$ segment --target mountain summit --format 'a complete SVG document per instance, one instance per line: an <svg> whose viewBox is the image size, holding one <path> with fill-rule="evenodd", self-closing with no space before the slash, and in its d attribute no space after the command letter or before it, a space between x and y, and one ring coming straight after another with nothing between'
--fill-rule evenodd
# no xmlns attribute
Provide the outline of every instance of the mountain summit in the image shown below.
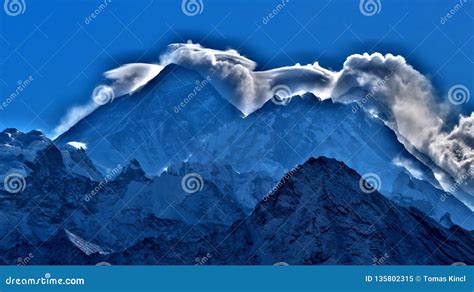
<svg viewBox="0 0 474 292"><path fill-rule="evenodd" d="M147 174L157 175L176 164L187 162L201 164L229 166L238 173L257 172L272 178L275 185L287 170L314 156L326 156L342 161L362 175L370 173L376 174L380 180L379 191L387 197L405 206L414 206L426 212L438 222L447 211L451 214L453 222L469 229L474 229L474 217L465 220L472 211L469 207L474 205L472 197L464 193L446 196L430 167L406 150L393 131L377 118L369 115L358 107L354 110L353 105L334 102L330 99L322 101L316 96L310 93L288 99L284 104L271 100L254 113L244 118L240 115L239 111L217 92L211 84L212 76L204 76L177 65L167 65L159 75L134 95L120 98L99 108L58 138L55 143L65 145L73 141L87 145L87 154L101 170L110 169L136 159Z"/></svg>

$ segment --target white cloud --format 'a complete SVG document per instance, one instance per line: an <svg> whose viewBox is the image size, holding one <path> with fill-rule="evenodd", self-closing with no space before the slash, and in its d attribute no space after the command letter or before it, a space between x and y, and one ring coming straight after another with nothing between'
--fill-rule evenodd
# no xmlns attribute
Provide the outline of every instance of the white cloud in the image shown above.
<svg viewBox="0 0 474 292"><path fill-rule="evenodd" d="M460 117L459 124L449 132L443 121L452 113L448 105L435 95L431 82L426 77L409 65L403 57L389 54L357 54L348 56L341 71L333 71L323 68L317 63L305 65L300 64L258 72L256 63L234 50L223 51L205 48L198 44L170 44L160 58L160 65L146 64L129 64L107 72L105 76L113 81L112 86L117 96L133 93L159 74L163 67L170 64L177 64L200 73L204 76L211 76L211 82L216 89L245 115L252 113L274 96L274 89L284 85L287 90L286 95L295 95L310 91L322 99L330 98L342 102L359 102L364 109L382 119L396 132L399 140L409 148L414 147L419 151L427 155L441 168L459 181L465 170L472 169L474 161L473 114L469 117ZM72 109L57 129L61 133L96 108L91 104ZM474 179L471 177L463 181L463 186L472 191L474 190Z"/></svg>
<svg viewBox="0 0 474 292"><path fill-rule="evenodd" d="M318 63L302 66L298 64L293 66L284 67L266 71L257 71L255 62L241 55L235 50L222 51L205 48L198 44L187 43L169 45L166 51L160 58L160 64L164 66L171 64L177 64L196 71L203 75L212 77L212 83L222 96L225 97L245 115L247 115L261 107L264 103L273 97L272 89L279 85L285 85L290 89L291 93L312 91L319 95L328 95L327 90L335 79L337 73L321 68Z"/></svg>
<svg viewBox="0 0 474 292"><path fill-rule="evenodd" d="M474 178L472 177L462 179L463 174L474 166L474 129L473 124L474 116L468 117L460 117L459 122L450 133L444 121L452 118L447 115L454 115L454 111L446 110L447 105L435 93L430 81L423 75L407 64L402 56L371 54L351 55L345 62L339 78L333 90L333 98L346 102L351 101L357 101L361 98L360 94L350 94L353 89L362 89L368 92L373 88L377 88L374 94L365 106L367 110L373 110L386 121L389 126L396 132L400 141L406 145L408 149L412 146L421 152L427 155L440 167L458 181L462 180L464 189L470 192L474 191ZM381 86L377 86L382 79L387 81Z"/></svg>
<svg viewBox="0 0 474 292"><path fill-rule="evenodd" d="M272 88L284 84L289 90L288 95L294 95L309 91L323 99L330 97L341 102L356 102L366 98L365 109L383 119L399 136L400 141L407 143L426 154L440 167L459 180L461 175L473 166L473 137L472 117L461 117L459 124L451 133L446 132L444 121L450 112L435 94L431 83L426 77L409 65L403 57L389 54L356 54L348 57L341 71L335 72L323 68L317 63L302 66L298 64L266 71L256 71L257 64L234 50L222 51L205 48L197 44L172 44L161 58L161 65L173 63L195 70L204 75L212 74L217 75L217 83L213 78L213 83L223 96L230 96L230 101L246 115L258 109L273 96ZM473 177L463 181L468 190L474 190Z"/></svg>
<svg viewBox="0 0 474 292"><path fill-rule="evenodd" d="M57 138L57 137L68 130L78 122L98 108L98 105L91 101L85 105L75 106L71 108L61 120L59 125L53 130L53 139Z"/></svg>
<svg viewBox="0 0 474 292"><path fill-rule="evenodd" d="M119 97L127 94L131 94L138 90L159 74L163 68L163 66L154 64L136 63L130 63L132 64L127 64L115 69L105 72L104 75L107 79L114 81L111 86L114 91L115 97Z"/></svg>
<svg viewBox="0 0 474 292"><path fill-rule="evenodd" d="M148 83L151 80L156 77L163 68L163 66L154 64L136 63L132 63L130 64L126 64L118 68L105 72L104 75L112 84L109 86L100 85L95 89L102 88L106 88L111 91L104 94L107 95L111 94L110 98L105 97L105 103L97 102L97 100L103 100L103 98L96 98L96 94L104 95L103 90L94 90L90 99L87 104L72 107L61 120L59 125L53 130L53 137L56 138L68 130L78 122L91 113L100 106L108 102L112 102L114 98L129 94L132 94Z"/></svg>

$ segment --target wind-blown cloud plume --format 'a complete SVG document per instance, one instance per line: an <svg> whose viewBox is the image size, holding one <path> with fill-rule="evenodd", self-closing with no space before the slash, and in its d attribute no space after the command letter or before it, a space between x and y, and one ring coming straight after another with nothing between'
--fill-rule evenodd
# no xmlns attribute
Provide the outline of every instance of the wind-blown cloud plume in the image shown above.
<svg viewBox="0 0 474 292"><path fill-rule="evenodd" d="M407 148L414 147L419 151L429 156L433 162L459 181L465 189L471 192L474 190L474 179L472 175L466 178L465 173L472 173L474 165L474 139L473 114L469 117L460 116L459 124L450 129L444 122L453 118L449 115L455 115L454 111L446 110L447 106L443 99L436 95L430 81L423 75L407 64L405 59L400 56L375 54L353 55L348 58L345 63L331 95L334 99L346 102L359 102L365 98L363 107L367 110L380 117L396 132L399 139ZM360 94L360 88L364 92L373 92L372 96ZM383 86L379 86L381 80L384 80Z"/></svg>
<svg viewBox="0 0 474 292"><path fill-rule="evenodd" d="M205 48L198 44L187 43L169 45L166 51L160 58L160 64L164 66L171 64L177 64L196 71L205 76L212 75L212 82L221 95L225 97L245 115L253 112L274 96L273 89L280 85L285 85L286 91L279 91L287 95L280 98L285 98L295 93L301 93L309 91L317 91L322 95L328 95L327 89L331 87L337 74L321 67L318 63L302 66L298 64L293 66L284 67L266 71L256 71L257 63L241 55L235 50L222 51Z"/></svg>
<svg viewBox="0 0 474 292"><path fill-rule="evenodd" d="M161 58L161 65L178 64L197 71L204 75L213 74L218 76L212 82L223 96L229 96L231 102L246 115L258 109L276 93L272 90L282 84L288 90L277 92L284 98L310 91L322 99L330 98L343 102L358 102L363 108L385 121L397 134L399 138L408 148L413 147L427 155L440 167L456 179L463 180L462 184L470 191L474 190L474 178L462 179L463 175L470 172L474 164L474 151L472 117L460 117L459 124L449 131L444 122L452 112L446 110L446 104L435 93L430 81L406 62L402 56L375 54L352 55L348 57L340 71L336 72L325 69L317 63L303 66L296 65L265 71L256 71L257 64L234 50L221 51L205 48L198 44L171 44ZM364 104L360 104L363 98Z"/></svg>
<svg viewBox="0 0 474 292"><path fill-rule="evenodd" d="M154 64L138 63L133 63L131 64L127 64L115 69L105 72L104 75L108 80L109 85L101 85L97 86L87 104L72 107L62 119L59 125L54 130L54 139L69 129L82 119L90 114L100 106L113 101L113 99L124 95L131 94L137 91L151 80L156 77L163 68L163 66Z"/></svg>
<svg viewBox="0 0 474 292"><path fill-rule="evenodd" d="M163 68L163 66L154 64L136 63L130 63L132 64L127 64L115 69L105 72L104 75L107 79L113 81L111 87L113 88L115 96L118 97L125 95L134 93L135 92L145 85L159 74Z"/></svg>
<svg viewBox="0 0 474 292"><path fill-rule="evenodd" d="M458 125L449 127L444 122L448 116L454 114L440 97L436 95L430 81L426 77L409 65L403 57L389 54L356 54L348 57L340 71L333 71L323 68L317 63L306 65L299 64L265 71L258 71L256 63L234 50L223 51L206 48L196 43L170 44L160 58L160 65L144 64L129 64L105 73L106 77L113 80L112 87L117 96L132 93L144 85L158 74L165 65L177 64L200 73L204 76L212 76L211 82L223 97L227 99L246 116L258 109L276 94L282 99L307 92L311 92L322 99L330 98L344 103L357 102L358 108L364 110L381 119L394 130L400 140L408 149L414 148L430 157L434 163L458 181L465 190L474 191L474 177L465 173L472 174L474 162L474 116L460 116ZM75 108L68 115L63 126L58 130L63 130L77 121L82 114L89 114L93 109L88 105L79 109Z"/></svg>

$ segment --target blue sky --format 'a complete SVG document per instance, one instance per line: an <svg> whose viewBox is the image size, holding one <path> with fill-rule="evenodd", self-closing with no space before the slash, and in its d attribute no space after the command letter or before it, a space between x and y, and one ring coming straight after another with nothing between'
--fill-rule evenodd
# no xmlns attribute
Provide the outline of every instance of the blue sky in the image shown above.
<svg viewBox="0 0 474 292"><path fill-rule="evenodd" d="M181 9L182 1L134 0L111 0L95 18L88 18L105 0L24 0L24 13L17 16L8 16L5 10L0 12L0 104L17 90L19 80L27 80L31 75L32 81L5 107L0 109L0 128L15 127L25 131L38 128L49 134L71 106L86 103L90 98L91 92L102 80L102 73L125 63L138 62L157 62L161 51L170 43L191 40L216 49L234 48L247 57L256 61L262 70L287 65L312 63L317 60L324 67L340 69L346 57L354 53L375 52L401 54L418 70L430 78L440 96L445 98L450 87L460 84L474 92L474 8L470 0L451 13L450 12L460 0L379 0L380 12L372 16L364 16L359 9L360 0L287 1L283 9L267 22L263 19L283 1L226 1L202 0L202 12L195 16L186 16ZM468 114L474 110L474 96L469 102L458 106L460 113ZM441 21L449 12L451 17Z"/></svg>

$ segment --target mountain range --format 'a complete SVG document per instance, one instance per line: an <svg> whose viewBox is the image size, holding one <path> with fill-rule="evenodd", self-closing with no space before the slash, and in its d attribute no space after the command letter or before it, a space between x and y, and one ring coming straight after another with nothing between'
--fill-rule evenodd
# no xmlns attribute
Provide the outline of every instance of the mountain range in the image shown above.
<svg viewBox="0 0 474 292"><path fill-rule="evenodd" d="M16 264L18 258L32 253L31 264L95 264L103 261L112 264L201 264L204 258L207 264L273 264L281 261L290 264L372 264L383 255L385 264L450 264L455 262L474 263L474 223L472 195L457 189L455 193L446 192L438 182L430 160L419 158L422 154L407 150L392 131L380 119L350 105L321 99L310 93L293 97L282 104L277 98L245 118L208 83L212 76L205 76L176 65L167 65L160 74L134 95L118 98L100 107L53 141L38 131L23 133L15 129L7 129L0 133L0 179L5 183L0 189L0 263ZM6 182L13 177L17 179L11 185Z"/></svg>

